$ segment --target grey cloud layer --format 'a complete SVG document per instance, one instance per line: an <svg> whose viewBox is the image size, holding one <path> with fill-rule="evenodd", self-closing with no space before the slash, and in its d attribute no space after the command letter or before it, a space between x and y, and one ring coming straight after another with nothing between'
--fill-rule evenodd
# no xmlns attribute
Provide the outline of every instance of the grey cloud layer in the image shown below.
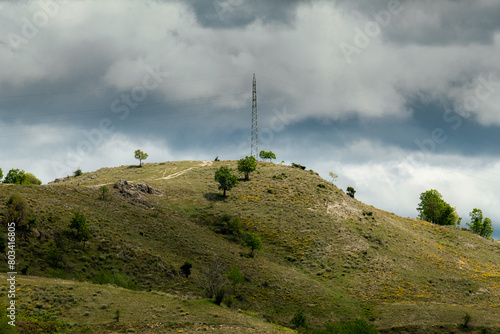
<svg viewBox="0 0 500 334"><path fill-rule="evenodd" d="M257 73L259 122L262 132L262 148L271 149L283 158L320 166L331 164L340 168L349 182L367 189L359 189L360 198L370 203L383 197L374 195L382 184L352 172L369 173L368 163L376 166L389 186L400 187L404 203L412 203L415 189L434 186L433 168L447 168L469 160L466 175L487 170L493 176L496 171L500 99L500 66L495 56L500 53L500 4L494 1L400 1L401 9L377 30L366 30L366 24L374 19L373 14L389 8L391 1L251 1L71 1L63 5L35 35L23 36L26 19L35 25L34 15L42 10L38 2L7 3L1 8L0 45L0 141L0 167L5 171L14 167L33 171L46 182L62 175L51 168L52 161L65 163L69 152L76 152L105 118L111 120L113 129L74 166L88 170L134 162L130 154L120 152L141 147L156 161L171 159L213 159L217 154L233 160L247 154L238 149L248 141L251 104L250 94L252 73ZM144 77L157 66L168 75L153 89L144 89ZM468 190L461 186L459 192L479 193L484 184L467 181ZM286 109L291 117L277 128L275 110L282 112ZM357 48L348 61L340 46L345 42ZM408 162L407 156L423 154L411 168L394 167ZM500 196L493 193L485 211L500 206ZM16 48L11 45L12 32L27 39ZM455 185L442 183L441 187L452 194ZM414 211L415 204L405 204L405 212ZM391 198L381 204L390 210ZM374 149L367 142L381 146ZM405 179L410 190L405 192Z"/></svg>

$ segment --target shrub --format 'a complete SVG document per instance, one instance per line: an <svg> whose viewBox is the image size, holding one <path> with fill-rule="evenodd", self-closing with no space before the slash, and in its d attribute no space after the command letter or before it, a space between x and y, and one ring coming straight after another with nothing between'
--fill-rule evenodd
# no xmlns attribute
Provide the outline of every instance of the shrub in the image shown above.
<svg viewBox="0 0 500 334"><path fill-rule="evenodd" d="M291 323L295 328L300 329L306 329L308 328L305 315L304 315L302 311L300 311L292 318Z"/></svg>
<svg viewBox="0 0 500 334"><path fill-rule="evenodd" d="M320 330L322 329L312 331L315 334L358 334L356 333L363 334L377 334L379 333L375 327L362 319L356 319L358 320L341 323L326 324L326 330Z"/></svg>
<svg viewBox="0 0 500 334"><path fill-rule="evenodd" d="M138 289L136 285L128 275L122 273L112 272L108 270L101 270L92 278L92 283L97 284L111 284L128 289L134 290Z"/></svg>
<svg viewBox="0 0 500 334"><path fill-rule="evenodd" d="M285 173L282 173L278 175L274 175L273 178L273 179L277 179L281 180L288 177L287 176Z"/></svg>
<svg viewBox="0 0 500 334"><path fill-rule="evenodd" d="M465 330L469 330L471 327L470 323L471 321L471 317L469 313L466 313L463 319L463 323L460 326L461 328Z"/></svg>
<svg viewBox="0 0 500 334"><path fill-rule="evenodd" d="M7 244L6 237L6 235L4 231L2 226L0 226L0 253L5 253L5 248Z"/></svg>
<svg viewBox="0 0 500 334"><path fill-rule="evenodd" d="M27 224L29 232L33 226L34 228L37 224L37 218L35 217L30 217L27 220Z"/></svg>
<svg viewBox="0 0 500 334"><path fill-rule="evenodd" d="M73 172L74 177L77 177L83 175L83 173L81 169L78 169Z"/></svg>
<svg viewBox="0 0 500 334"><path fill-rule="evenodd" d="M184 262L184 263L180 268L184 276L188 279L191 274L191 272L192 264L188 262Z"/></svg>
<svg viewBox="0 0 500 334"><path fill-rule="evenodd" d="M21 196L17 194L13 194L6 203L7 209L5 214L5 218L7 223L14 222L18 228L24 222L28 213L28 205L25 199Z"/></svg>
<svg viewBox="0 0 500 334"><path fill-rule="evenodd" d="M292 162L292 167L297 168L304 170L306 169L306 167L302 165L298 164Z"/></svg>

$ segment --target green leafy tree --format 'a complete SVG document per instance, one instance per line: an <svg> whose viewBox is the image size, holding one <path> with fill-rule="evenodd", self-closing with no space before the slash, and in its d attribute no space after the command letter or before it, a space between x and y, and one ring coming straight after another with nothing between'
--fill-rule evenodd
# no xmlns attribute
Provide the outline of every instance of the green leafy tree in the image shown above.
<svg viewBox="0 0 500 334"><path fill-rule="evenodd" d="M238 163L238 169L239 171L244 173L245 175L245 180L249 180L249 174L257 169L257 162L255 157L253 156L247 156L244 158L239 160Z"/></svg>
<svg viewBox="0 0 500 334"><path fill-rule="evenodd" d="M42 182L34 175L31 173L27 173L23 170L17 169L11 169L8 173L3 181L3 183L26 185L32 184L41 185Z"/></svg>
<svg viewBox="0 0 500 334"><path fill-rule="evenodd" d="M442 225L457 225L460 221L460 219L456 213L454 208L443 200L441 194L437 190L431 189L431 190L421 193L420 198L420 202L417 209L419 212L418 218L435 224Z"/></svg>
<svg viewBox="0 0 500 334"><path fill-rule="evenodd" d="M148 158L148 154L146 153L145 153L139 149L138 148L135 152L135 159L138 159L140 162L140 166L138 167L142 167L142 160L146 160Z"/></svg>
<svg viewBox="0 0 500 334"><path fill-rule="evenodd" d="M106 200L108 197L109 188L106 186L101 186L99 189L100 196L99 197L100 200Z"/></svg>
<svg viewBox="0 0 500 334"><path fill-rule="evenodd" d="M3 183L18 184L26 184L27 182L27 178L24 170L16 169L11 169L7 174L4 180L3 179Z"/></svg>
<svg viewBox="0 0 500 334"><path fill-rule="evenodd" d="M483 218L482 210L475 208L469 214L471 221L467 225L470 230L486 238L490 238L493 232L492 220L489 218Z"/></svg>
<svg viewBox="0 0 500 334"><path fill-rule="evenodd" d="M232 169L227 167L220 167L215 173L215 181L219 182L219 189L224 191L223 192L223 196L226 197L226 190L231 190L237 183L237 176L232 174Z"/></svg>
<svg viewBox="0 0 500 334"><path fill-rule="evenodd" d="M75 178L76 177L83 175L83 173L81 169L80 168L78 169L73 172Z"/></svg>
<svg viewBox="0 0 500 334"><path fill-rule="evenodd" d="M70 226L69 226L71 229L75 229L77 233L76 238L80 239L82 233L87 227L88 229L87 220L84 214L80 213L79 211L75 211L72 218L70 222Z"/></svg>
<svg viewBox="0 0 500 334"><path fill-rule="evenodd" d="M0 169L0 182L2 180L3 176L3 172L1 168Z"/></svg>
<svg viewBox="0 0 500 334"><path fill-rule="evenodd" d="M234 266L233 266L229 272L228 271L227 277L232 284L233 286L233 293L235 293L236 289L236 285L245 281L243 276L238 267Z"/></svg>
<svg viewBox="0 0 500 334"><path fill-rule="evenodd" d="M260 151L259 156L260 158L264 160L265 159L269 159L270 162L272 159L276 159L276 155L271 151Z"/></svg>
<svg viewBox="0 0 500 334"><path fill-rule="evenodd" d="M347 187L346 191L347 195L353 198L354 198L354 195L356 191L353 187L349 186L350 187Z"/></svg>
<svg viewBox="0 0 500 334"><path fill-rule="evenodd" d="M262 244L261 240L256 234L252 233L247 233L246 237L244 241L245 245L251 249L251 251L250 256L253 257L254 255L254 251L256 250L260 250L262 246Z"/></svg>
<svg viewBox="0 0 500 334"><path fill-rule="evenodd" d="M31 184L40 185L42 184L41 180L38 179L34 174L30 173L26 173L25 176L26 176L27 184Z"/></svg>

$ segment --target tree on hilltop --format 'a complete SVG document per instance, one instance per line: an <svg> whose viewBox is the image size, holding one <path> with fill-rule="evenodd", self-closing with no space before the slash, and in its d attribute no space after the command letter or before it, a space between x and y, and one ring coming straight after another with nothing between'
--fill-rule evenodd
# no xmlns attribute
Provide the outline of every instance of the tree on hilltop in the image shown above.
<svg viewBox="0 0 500 334"><path fill-rule="evenodd" d="M272 159L276 159L276 155L271 151L260 151L259 156L260 158L264 160L265 159L269 159L270 162Z"/></svg>
<svg viewBox="0 0 500 334"><path fill-rule="evenodd" d="M460 218L453 207L442 199L442 195L436 190L432 189L431 190L421 193L420 198L421 201L416 210L420 212L418 218L435 224L442 225L452 225L454 226L460 223Z"/></svg>
<svg viewBox="0 0 500 334"><path fill-rule="evenodd" d="M244 173L245 175L245 180L249 180L249 174L254 171L256 170L257 164L256 158L253 156L247 156L244 158L239 160L238 163L238 169L239 171Z"/></svg>
<svg viewBox="0 0 500 334"><path fill-rule="evenodd" d="M337 180L338 176L337 174L332 171L329 172L329 176L330 176L332 180L331 182L333 183Z"/></svg>
<svg viewBox="0 0 500 334"><path fill-rule="evenodd" d="M490 238L493 232L492 221L490 218L483 218L482 210L475 208L469 213L470 219L471 217L471 222L466 224L469 229L474 232L485 238Z"/></svg>
<svg viewBox="0 0 500 334"><path fill-rule="evenodd" d="M226 197L226 190L231 190L237 183L237 176L232 174L232 169L224 166L218 169L215 173L215 178L214 176L215 181L219 182L219 189L224 191L223 192L223 196Z"/></svg>
<svg viewBox="0 0 500 334"><path fill-rule="evenodd" d="M139 160L140 162L140 166L138 167L142 167L142 160L146 160L148 158L148 154L144 152L139 149L138 148L135 152L135 158Z"/></svg>
<svg viewBox="0 0 500 334"><path fill-rule="evenodd" d="M3 176L3 172L1 168L0 169L0 182L2 180Z"/></svg>
<svg viewBox="0 0 500 334"><path fill-rule="evenodd" d="M41 185L42 183L35 175L31 173L27 173L23 170L17 169L11 169L8 173L2 183L17 184L24 185L28 185L32 184Z"/></svg>

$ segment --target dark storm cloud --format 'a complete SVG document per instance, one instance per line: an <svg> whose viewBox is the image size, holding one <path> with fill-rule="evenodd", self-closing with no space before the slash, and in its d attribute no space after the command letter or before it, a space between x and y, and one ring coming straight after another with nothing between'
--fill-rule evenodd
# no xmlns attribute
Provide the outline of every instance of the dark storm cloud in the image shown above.
<svg viewBox="0 0 500 334"><path fill-rule="evenodd" d="M439 46L454 44L462 45L475 44L492 44L496 32L500 31L500 3L486 0L475 1L461 0L425 1L405 0L377 0L373 1L351 0L337 0L336 3L347 10L346 14L356 16L363 15L370 20L374 20L376 13L386 10L394 3L400 4L402 12L393 19L392 24L383 29L384 38L389 41L400 44L434 45Z"/></svg>
<svg viewBox="0 0 500 334"><path fill-rule="evenodd" d="M308 0L281 0L269 1L263 0L249 1L227 0L191 0L183 2L188 4L195 14L197 21L201 26L209 28L243 28L248 25L259 19L265 24L277 24L292 25L295 19L296 9L299 4L311 2Z"/></svg>

